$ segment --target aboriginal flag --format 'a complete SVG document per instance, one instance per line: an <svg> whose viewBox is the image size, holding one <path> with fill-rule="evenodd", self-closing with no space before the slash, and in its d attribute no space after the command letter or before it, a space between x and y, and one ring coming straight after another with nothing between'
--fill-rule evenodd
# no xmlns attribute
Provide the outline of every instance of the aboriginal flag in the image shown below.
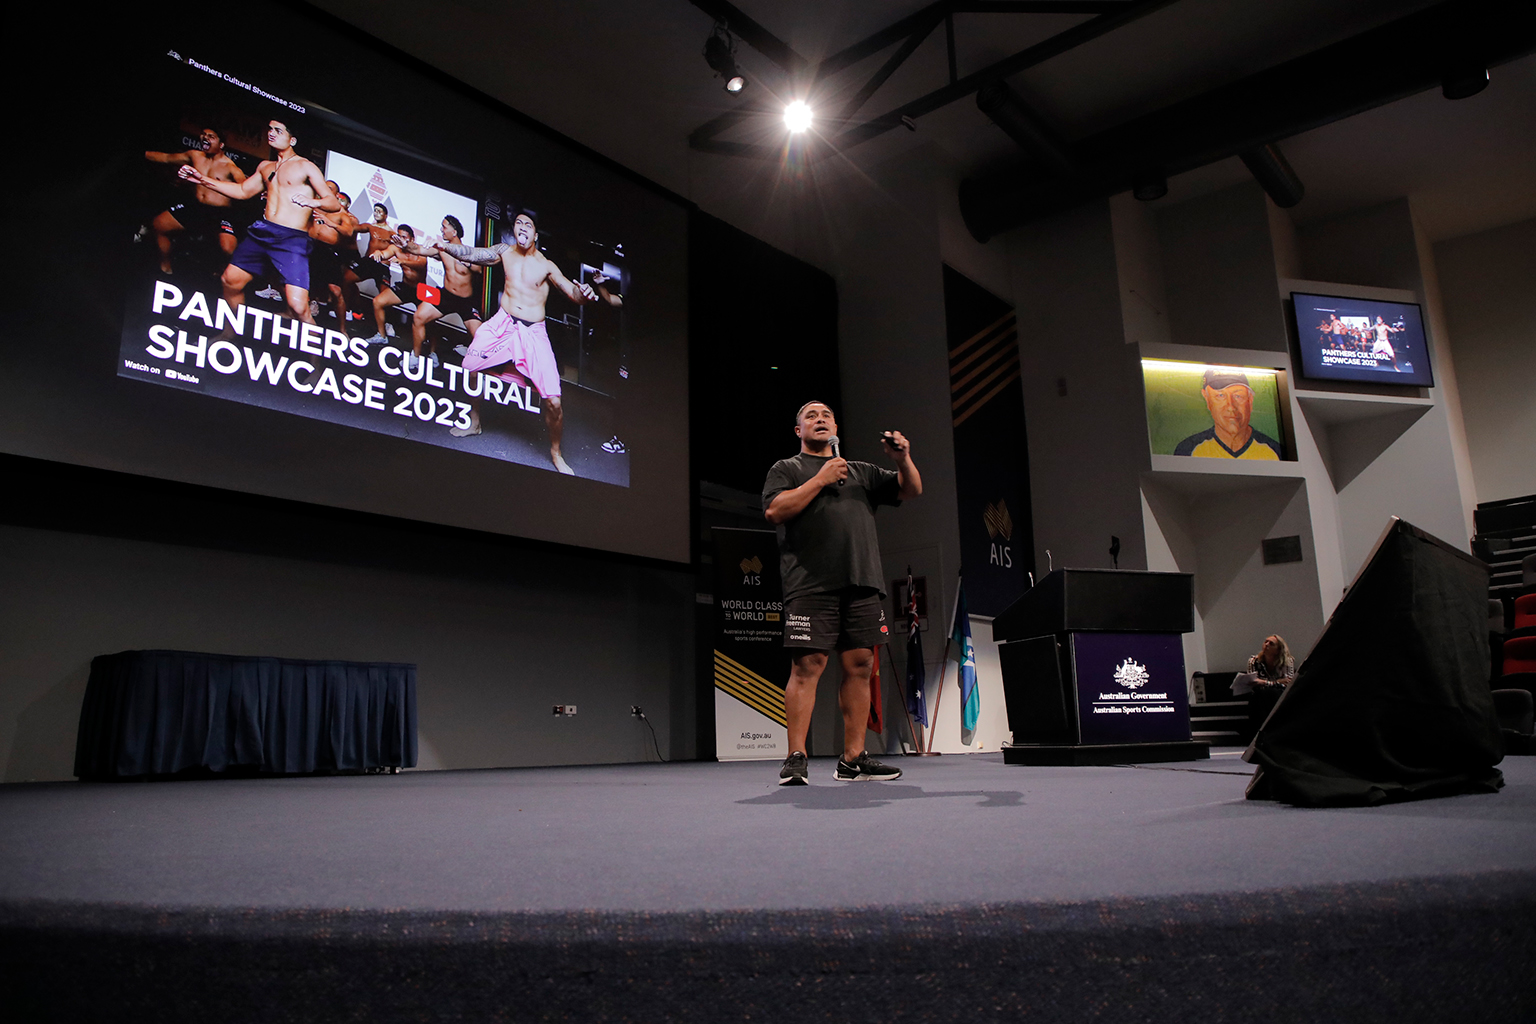
<svg viewBox="0 0 1536 1024"><path fill-rule="evenodd" d="M873 663L870 680L870 707L867 722L867 730L877 733L883 733L882 701L881 688L881 651L884 644L873 647Z"/></svg>

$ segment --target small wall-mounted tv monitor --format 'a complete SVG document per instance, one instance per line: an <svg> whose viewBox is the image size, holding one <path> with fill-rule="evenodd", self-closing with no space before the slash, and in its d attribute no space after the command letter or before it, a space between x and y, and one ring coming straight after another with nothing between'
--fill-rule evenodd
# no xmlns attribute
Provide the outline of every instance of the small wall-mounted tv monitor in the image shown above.
<svg viewBox="0 0 1536 1024"><path fill-rule="evenodd" d="M1417 304L1292 292L1300 358L1300 375L1309 379L1428 387L1434 385L1421 309Z"/></svg>

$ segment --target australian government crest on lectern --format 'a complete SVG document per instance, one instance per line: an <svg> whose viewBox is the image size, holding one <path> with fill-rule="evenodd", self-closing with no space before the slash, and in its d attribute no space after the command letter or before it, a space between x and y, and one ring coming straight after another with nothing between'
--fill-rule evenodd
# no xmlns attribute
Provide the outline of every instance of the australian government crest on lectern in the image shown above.
<svg viewBox="0 0 1536 1024"><path fill-rule="evenodd" d="M1050 573L993 621L994 640L998 641L1008 718L1014 741L1003 750L1009 764L1069 765L1191 760L1209 757L1209 745L1192 740L1181 634L1193 631L1192 574L1096 569L1061 569Z"/></svg>

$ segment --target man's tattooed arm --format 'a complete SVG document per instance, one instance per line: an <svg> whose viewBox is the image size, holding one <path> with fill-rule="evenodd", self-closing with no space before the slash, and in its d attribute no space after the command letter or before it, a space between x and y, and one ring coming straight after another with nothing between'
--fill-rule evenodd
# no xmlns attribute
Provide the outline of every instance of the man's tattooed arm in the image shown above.
<svg viewBox="0 0 1536 1024"><path fill-rule="evenodd" d="M492 265L500 261L502 255L513 247L505 242L489 247L472 247L457 243L440 244L436 247L465 263L480 265Z"/></svg>

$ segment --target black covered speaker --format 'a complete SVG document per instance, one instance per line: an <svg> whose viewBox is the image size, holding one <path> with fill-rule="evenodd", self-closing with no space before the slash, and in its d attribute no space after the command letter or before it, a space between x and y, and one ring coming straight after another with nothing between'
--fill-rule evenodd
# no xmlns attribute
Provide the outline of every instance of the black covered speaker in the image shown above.
<svg viewBox="0 0 1536 1024"><path fill-rule="evenodd" d="M1249 799L1273 799L1304 806L1366 805L1468 792L1493 792L1502 786L1500 727L1488 681L1487 564L1394 517L1291 684L1243 756L1259 767L1248 789Z"/></svg>

